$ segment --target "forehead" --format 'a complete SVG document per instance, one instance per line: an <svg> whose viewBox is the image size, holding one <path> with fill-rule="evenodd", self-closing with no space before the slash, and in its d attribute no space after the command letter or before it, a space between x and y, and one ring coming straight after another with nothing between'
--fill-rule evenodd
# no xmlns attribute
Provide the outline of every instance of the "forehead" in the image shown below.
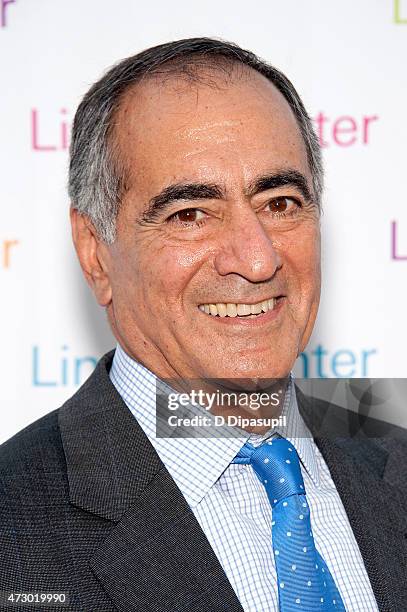
<svg viewBox="0 0 407 612"><path fill-rule="evenodd" d="M238 76L226 76L216 72L197 82L174 76L163 79L151 78L136 86L125 95L116 118L115 135L129 178L130 189L136 187L146 196L176 180L203 180L227 183L228 180L246 182L261 172L288 167L296 169L310 178L305 145L296 120L286 100L273 84L254 70L246 69Z"/></svg>

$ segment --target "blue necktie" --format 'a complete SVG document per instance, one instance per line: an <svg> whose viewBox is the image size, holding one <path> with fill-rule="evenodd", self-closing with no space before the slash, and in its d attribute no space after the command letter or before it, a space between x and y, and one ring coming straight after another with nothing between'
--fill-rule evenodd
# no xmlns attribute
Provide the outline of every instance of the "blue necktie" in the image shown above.
<svg viewBox="0 0 407 612"><path fill-rule="evenodd" d="M256 448L249 443L245 444L232 462L237 463L251 464L257 476L264 486L272 508L272 538L278 586L279 608L281 612L301 611L312 612L344 612L345 608L333 578L325 562L315 547L311 526L309 509L298 455L293 445L284 438L280 437L269 441Z"/></svg>

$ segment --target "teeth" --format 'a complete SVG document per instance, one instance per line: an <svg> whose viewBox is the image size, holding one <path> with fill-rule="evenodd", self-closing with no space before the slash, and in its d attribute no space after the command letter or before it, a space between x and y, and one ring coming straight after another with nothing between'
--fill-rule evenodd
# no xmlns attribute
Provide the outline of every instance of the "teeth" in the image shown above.
<svg viewBox="0 0 407 612"><path fill-rule="evenodd" d="M237 304L237 315L239 315L239 316L251 314L251 309L250 305L242 304Z"/></svg>
<svg viewBox="0 0 407 612"><path fill-rule="evenodd" d="M217 303L216 305L219 317L225 317L227 314L227 305L223 303Z"/></svg>
<svg viewBox="0 0 407 612"><path fill-rule="evenodd" d="M227 316L230 317L236 317L237 315L237 308L236 304L228 303L227 306Z"/></svg>
<svg viewBox="0 0 407 612"><path fill-rule="evenodd" d="M260 314L262 311L262 303L258 303L258 304L251 305L251 314Z"/></svg>
<svg viewBox="0 0 407 612"><path fill-rule="evenodd" d="M209 304L203 304L199 305L199 309L204 312L213 316L228 317L255 315L272 310L275 304L275 299L272 298L255 304L250 305L248 304L223 303Z"/></svg>

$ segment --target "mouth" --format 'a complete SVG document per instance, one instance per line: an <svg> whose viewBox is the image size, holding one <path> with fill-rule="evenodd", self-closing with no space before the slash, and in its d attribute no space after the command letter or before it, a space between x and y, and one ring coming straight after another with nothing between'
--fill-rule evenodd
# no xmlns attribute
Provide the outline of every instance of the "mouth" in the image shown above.
<svg viewBox="0 0 407 612"><path fill-rule="evenodd" d="M238 323L247 322L257 320L260 322L265 322L274 318L281 309L285 296L278 296L263 300L253 304L243 303L210 303L200 304L198 307L201 312L211 317L223 322Z"/></svg>

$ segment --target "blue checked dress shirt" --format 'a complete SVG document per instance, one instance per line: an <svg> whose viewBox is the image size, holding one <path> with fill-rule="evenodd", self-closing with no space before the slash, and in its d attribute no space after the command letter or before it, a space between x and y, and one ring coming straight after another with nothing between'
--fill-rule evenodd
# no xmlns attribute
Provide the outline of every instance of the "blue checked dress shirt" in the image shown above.
<svg viewBox="0 0 407 612"><path fill-rule="evenodd" d="M256 448L272 434L258 435L248 433L236 438L156 438L155 402L156 378L152 372L131 358L117 345L110 374L111 381L142 428L187 501L219 560L244 610L248 612L279 611L277 575L272 545L272 509L264 487L250 465L231 463L247 440ZM283 411L287 418L284 430L277 432L292 443L298 453L310 511L312 528L315 545L328 567L348 612L377 612L378 608L358 545L355 539L340 498L325 462L299 413L293 383L289 384Z"/></svg>

